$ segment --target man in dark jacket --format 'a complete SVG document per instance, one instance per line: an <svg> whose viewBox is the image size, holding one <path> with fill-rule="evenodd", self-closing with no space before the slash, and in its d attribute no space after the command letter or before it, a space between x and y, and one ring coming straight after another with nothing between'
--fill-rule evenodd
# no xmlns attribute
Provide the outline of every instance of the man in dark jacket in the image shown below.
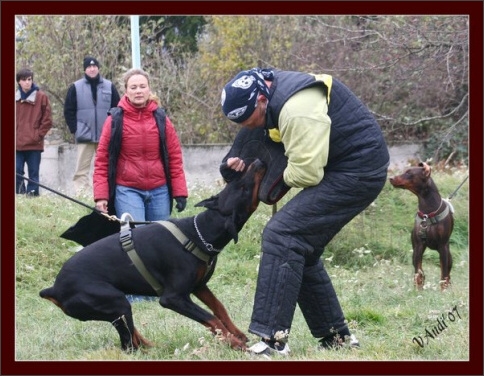
<svg viewBox="0 0 484 376"><path fill-rule="evenodd" d="M24 167L27 163L28 175L30 180L26 186L22 177L16 175L16 193L27 193L32 196L39 196L39 186L35 182L39 183L39 174L41 158L41 154L44 149L44 138L47 133L52 127L52 118L50 101L47 96L33 81L34 74L32 70L28 69L20 69L15 77L18 84L18 88L15 95L16 107L16 173L24 176Z"/></svg>
<svg viewBox="0 0 484 376"><path fill-rule="evenodd" d="M75 135L75 139L77 146L77 160L73 180L75 193L79 194L90 189L90 172L91 164L96 152L103 125L110 108L117 106L120 99L119 93L113 83L100 75L99 70L99 64L98 60L89 56L84 59L83 64L85 75L70 86L67 93L64 106L64 117L70 132Z"/></svg>
<svg viewBox="0 0 484 376"><path fill-rule="evenodd" d="M237 74L223 89L221 102L223 112L231 120L247 128L265 127L273 141L283 143L288 161L283 174L284 183L289 187L303 188L271 218L262 234L262 252L252 315L249 331L261 337L261 341L249 348L255 353L278 353L284 355L289 353L288 338L296 305L298 303L313 336L319 340L321 348L344 347L359 347L359 341L350 332L331 280L321 260L325 246L341 229L375 200L385 184L389 159L388 150L379 126L368 109L345 85L329 75L317 75L295 72L254 68ZM227 159L226 164L231 170L242 171L246 165L240 157Z"/></svg>

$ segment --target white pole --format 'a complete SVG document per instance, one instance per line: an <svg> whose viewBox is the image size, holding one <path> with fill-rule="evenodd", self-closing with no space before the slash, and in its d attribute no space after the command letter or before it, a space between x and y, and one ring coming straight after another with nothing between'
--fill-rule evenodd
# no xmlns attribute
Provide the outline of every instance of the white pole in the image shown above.
<svg viewBox="0 0 484 376"><path fill-rule="evenodd" d="M131 22L131 33L132 55L132 62L133 68L139 68L141 67L140 58L140 50L139 27L139 16L130 16Z"/></svg>

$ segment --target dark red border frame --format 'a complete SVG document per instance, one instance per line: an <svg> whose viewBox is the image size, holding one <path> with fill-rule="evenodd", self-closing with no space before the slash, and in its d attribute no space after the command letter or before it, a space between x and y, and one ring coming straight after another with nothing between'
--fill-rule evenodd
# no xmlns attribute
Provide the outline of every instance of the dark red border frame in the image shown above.
<svg viewBox="0 0 484 376"><path fill-rule="evenodd" d="M483 241L482 236L483 220L482 216L483 200L482 178L483 164L483 1L418 1L413 2L341 1L300 1L296 2L278 1L118 1L1 1L1 8L1 110L1 175L4 184L0 184L1 194L1 270L2 274L1 287L1 375L45 374L49 375L90 374L145 375L164 374L248 374L282 375L291 374L373 374L399 375L404 374L435 374L444 375L483 374L483 322L482 318L483 278ZM383 362L379 361L359 362L254 362L248 361L226 362L163 362L102 362L56 362L15 362L15 314L14 309L15 253L14 156L14 101L13 90L15 63L14 20L15 14L138 14L141 9L144 14L248 14L286 14L290 15L307 14L465 14L470 16L470 44L471 48L470 65L470 176L470 231L471 267L470 284L470 318L471 322L470 343L470 360L466 362Z"/></svg>

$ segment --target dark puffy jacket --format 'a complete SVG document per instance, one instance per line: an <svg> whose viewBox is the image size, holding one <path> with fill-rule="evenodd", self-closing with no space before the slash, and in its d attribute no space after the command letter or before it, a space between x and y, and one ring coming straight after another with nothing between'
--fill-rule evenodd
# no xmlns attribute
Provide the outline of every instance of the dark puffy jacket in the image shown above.
<svg viewBox="0 0 484 376"><path fill-rule="evenodd" d="M330 144L328 161L324 171L337 171L357 175L368 175L368 173L377 173L387 169L389 159L388 150L379 126L374 117L365 105L341 82L333 78L328 109L328 114L331 120ZM274 70L274 78L271 88L271 97L267 111L267 128L277 127L280 112L285 102L297 92L305 88L316 86L323 87L327 93L327 88L322 81L317 81L314 75L298 72Z"/></svg>

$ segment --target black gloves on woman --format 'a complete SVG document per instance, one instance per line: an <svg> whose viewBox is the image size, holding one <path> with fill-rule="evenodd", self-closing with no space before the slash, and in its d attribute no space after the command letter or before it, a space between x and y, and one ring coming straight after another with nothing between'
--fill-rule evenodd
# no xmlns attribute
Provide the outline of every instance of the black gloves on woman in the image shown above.
<svg viewBox="0 0 484 376"><path fill-rule="evenodd" d="M186 207L187 202L187 198L185 197L175 197L176 205L176 210L177 208L178 212L182 212Z"/></svg>

